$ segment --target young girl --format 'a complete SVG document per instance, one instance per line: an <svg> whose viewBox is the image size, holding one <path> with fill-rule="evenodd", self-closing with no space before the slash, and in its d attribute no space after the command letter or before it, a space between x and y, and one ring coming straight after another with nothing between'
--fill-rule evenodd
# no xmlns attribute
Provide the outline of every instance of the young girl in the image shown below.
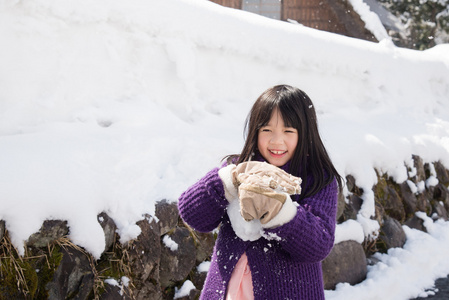
<svg viewBox="0 0 449 300"><path fill-rule="evenodd" d="M329 253L333 247L336 218L337 196L341 180L328 155L319 135L314 107L310 99L302 90L286 85L280 85L267 89L255 102L248 117L246 126L247 136L241 155L230 156L221 168L215 168L180 196L178 205L182 220L201 233L211 231L220 226L208 273L200 299L283 299L324 299L324 293L321 262Z"/></svg>

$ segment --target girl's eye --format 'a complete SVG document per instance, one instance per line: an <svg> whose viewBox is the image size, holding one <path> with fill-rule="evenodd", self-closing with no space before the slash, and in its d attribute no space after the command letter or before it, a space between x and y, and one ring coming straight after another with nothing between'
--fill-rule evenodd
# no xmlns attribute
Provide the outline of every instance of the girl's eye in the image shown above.
<svg viewBox="0 0 449 300"><path fill-rule="evenodd" d="M296 131L292 129L288 129L284 131L287 133L295 133Z"/></svg>
<svg viewBox="0 0 449 300"><path fill-rule="evenodd" d="M267 128L263 128L262 127L261 132L269 132L271 131Z"/></svg>

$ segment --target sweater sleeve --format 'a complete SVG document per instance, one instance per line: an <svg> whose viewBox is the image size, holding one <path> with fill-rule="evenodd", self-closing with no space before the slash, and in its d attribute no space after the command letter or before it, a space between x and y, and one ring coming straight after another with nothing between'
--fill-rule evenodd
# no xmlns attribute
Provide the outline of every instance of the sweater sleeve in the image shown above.
<svg viewBox="0 0 449 300"><path fill-rule="evenodd" d="M223 184L218 174L219 169L215 168L209 172L200 180L184 192L183 192L178 200L178 207L181 218L190 226L196 230L202 232L209 232L216 228L220 223L229 203L226 199Z"/></svg>
<svg viewBox="0 0 449 300"><path fill-rule="evenodd" d="M308 198L302 200L300 205L297 208L297 212L294 218L289 222L277 228L264 230L268 236L276 237L284 250L288 252L292 258L304 262L317 262L323 260L330 252L333 246L336 222L336 217L338 193L337 182L334 180L320 191Z"/></svg>

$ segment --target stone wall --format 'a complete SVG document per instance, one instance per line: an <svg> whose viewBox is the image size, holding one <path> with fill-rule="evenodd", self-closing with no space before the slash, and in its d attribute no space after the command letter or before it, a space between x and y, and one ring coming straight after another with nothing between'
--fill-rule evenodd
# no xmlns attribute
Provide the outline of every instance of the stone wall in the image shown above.
<svg viewBox="0 0 449 300"><path fill-rule="evenodd" d="M93 259L91 255L68 239L69 228L64 220L49 220L44 222L39 232L32 235L27 241L25 255L19 256L10 242L4 221L0 221L0 257L1 261L0 284L0 299L172 299L176 289L181 287L186 280L190 280L196 288L185 299L197 299L207 273L198 271L198 266L210 258L215 239L215 233L199 233L189 228L180 220L176 204L165 201L161 201L156 204L156 218L148 215L137 224L143 230L139 237L124 245L120 244L113 220L103 213L98 216L98 220L104 230L106 245L105 251L99 260ZM336 244L330 255L323 262L323 275L326 289L333 289L338 282L358 283L366 279L367 265L377 262L371 256L377 252L384 252L393 247L402 247L407 240L401 225L405 224L410 227L425 231L421 220L415 216L415 212L422 211L434 219L441 218L447 220L449 209L449 177L448 172L441 163L424 164L420 158L415 156L414 161L416 172L411 172L410 181L422 185L431 175L434 168L438 179L438 185L426 187L416 194L407 183L397 184L386 174L378 174L378 183L373 188L376 205L376 214L374 219L378 221L381 229L378 237L360 243L353 241L346 241ZM346 200L341 194L337 219L339 223L356 218L361 206L363 190L358 187L353 177L349 175L345 178L349 194Z"/></svg>

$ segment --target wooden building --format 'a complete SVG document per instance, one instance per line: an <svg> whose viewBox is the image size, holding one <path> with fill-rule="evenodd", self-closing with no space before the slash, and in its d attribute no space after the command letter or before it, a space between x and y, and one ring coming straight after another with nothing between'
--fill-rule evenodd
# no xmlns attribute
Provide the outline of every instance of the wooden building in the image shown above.
<svg viewBox="0 0 449 300"><path fill-rule="evenodd" d="M285 21L289 20L293 20L305 26L321 30L340 34L361 39L372 41L377 41L371 32L365 28L365 24L354 10L348 0L209 0L224 6L243 10L259 14L268 17Z"/></svg>

